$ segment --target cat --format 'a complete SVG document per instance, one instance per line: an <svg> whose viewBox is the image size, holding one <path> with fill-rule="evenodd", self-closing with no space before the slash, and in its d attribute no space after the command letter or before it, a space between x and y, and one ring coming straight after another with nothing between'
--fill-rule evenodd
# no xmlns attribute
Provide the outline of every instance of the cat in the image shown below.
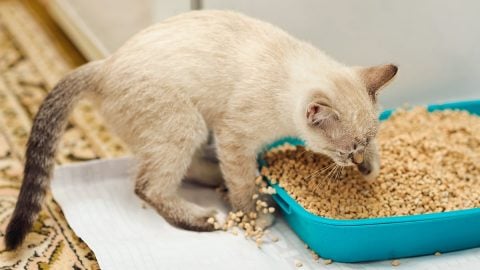
<svg viewBox="0 0 480 270"><path fill-rule="evenodd" d="M235 12L210 10L189 12L172 17L137 34L109 57L83 65L64 77L47 96L35 117L27 146L23 183L13 215L6 231L5 244L8 249L14 249L21 244L41 209L50 181L56 149L73 106L81 98L89 98L97 105L111 128L128 144L139 164L135 185L136 194L151 205L170 223L181 228L198 231L210 231L215 229L206 219L216 214L215 209L205 209L177 195L177 190L187 172L199 175L198 180L206 184L217 185L223 181L228 189L228 197L232 208L246 212L255 209L252 197L256 190L254 181L257 169L256 154L265 144L286 136L296 136L302 138L312 150L329 156L340 166L356 165L366 177L373 178L378 174L380 163L375 141L378 125L377 93L397 74L397 66L390 64L371 67L350 67L336 61L308 43L298 40L273 25ZM220 171L213 162L199 158L210 133L214 136ZM268 227L273 221L272 214L262 214L257 221L259 227ZM208 166L212 171L199 169Z"/></svg>

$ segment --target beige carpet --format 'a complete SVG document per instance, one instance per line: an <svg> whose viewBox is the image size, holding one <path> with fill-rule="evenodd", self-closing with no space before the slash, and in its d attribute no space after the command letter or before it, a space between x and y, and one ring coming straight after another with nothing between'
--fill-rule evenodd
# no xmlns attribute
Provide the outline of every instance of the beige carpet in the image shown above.
<svg viewBox="0 0 480 270"><path fill-rule="evenodd" d="M67 224L58 205L50 196L34 227L21 249L15 252L4 251L3 234L14 207L20 184L24 151L33 117L45 95L61 77L79 63L79 58L66 49L65 40L59 39L56 35L33 9L22 0L0 0L0 269L99 269L94 254L82 240L77 237ZM62 141L57 160L61 164L99 158L117 157L126 154L126 149L120 141L109 133L92 107L87 103L81 103L75 111Z"/></svg>

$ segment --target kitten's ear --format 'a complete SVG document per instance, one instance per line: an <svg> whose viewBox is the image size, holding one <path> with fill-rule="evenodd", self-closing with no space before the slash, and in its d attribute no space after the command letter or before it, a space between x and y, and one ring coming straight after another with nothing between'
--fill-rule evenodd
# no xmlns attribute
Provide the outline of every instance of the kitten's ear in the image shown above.
<svg viewBox="0 0 480 270"><path fill-rule="evenodd" d="M335 121L339 119L338 114L329 105L322 102L312 102L307 105L306 113L306 117L308 122L311 126L325 127Z"/></svg>
<svg viewBox="0 0 480 270"><path fill-rule="evenodd" d="M358 73L366 85L367 90L370 96L371 96L375 99L376 93L385 86L389 82L393 79L396 74L398 70L398 67L392 64L387 64L389 65L384 65L364 68L366 67L357 68Z"/></svg>

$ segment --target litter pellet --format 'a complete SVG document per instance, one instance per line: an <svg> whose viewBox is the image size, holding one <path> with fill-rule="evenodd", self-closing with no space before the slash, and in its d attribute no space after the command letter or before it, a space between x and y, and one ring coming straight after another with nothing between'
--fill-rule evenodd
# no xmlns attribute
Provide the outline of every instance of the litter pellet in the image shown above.
<svg viewBox="0 0 480 270"><path fill-rule="evenodd" d="M435 255L436 256L440 256L442 254L439 252L435 252L434 256Z"/></svg>
<svg viewBox="0 0 480 270"><path fill-rule="evenodd" d="M257 239L256 242L257 247L261 247L261 246L263 242L263 240L261 239Z"/></svg>
<svg viewBox="0 0 480 270"><path fill-rule="evenodd" d="M392 262L391 260L391 265L396 267L397 266L401 265L400 264L400 261L398 260L393 260Z"/></svg>
<svg viewBox="0 0 480 270"><path fill-rule="evenodd" d="M260 184L264 181L262 181L262 177L260 176L258 176L255 180L256 185L262 185Z"/></svg>
<svg viewBox="0 0 480 270"><path fill-rule="evenodd" d="M316 262L318 262L320 258L318 254L314 251L307 246L309 245L304 244L306 245L304 245L306 249L310 252L311 255L313 260Z"/></svg>
<svg viewBox="0 0 480 270"><path fill-rule="evenodd" d="M333 263L334 262L330 259L327 259L323 261L325 265L328 265Z"/></svg>
<svg viewBox="0 0 480 270"><path fill-rule="evenodd" d="M295 266L298 268L303 267L303 263L301 261L297 260L295 260Z"/></svg>
<svg viewBox="0 0 480 270"><path fill-rule="evenodd" d="M480 117L461 111L452 110L429 112L424 107L417 107L410 110L399 110L387 120L381 123L377 138L377 143L381 160L381 168L378 177L373 180L366 180L354 166L344 168L335 165L332 160L323 155L312 152L301 146L285 145L267 152L264 157L268 166L261 169L261 174L270 179L275 179L283 189L309 212L319 216L340 219L355 219L422 214L480 207Z"/></svg>

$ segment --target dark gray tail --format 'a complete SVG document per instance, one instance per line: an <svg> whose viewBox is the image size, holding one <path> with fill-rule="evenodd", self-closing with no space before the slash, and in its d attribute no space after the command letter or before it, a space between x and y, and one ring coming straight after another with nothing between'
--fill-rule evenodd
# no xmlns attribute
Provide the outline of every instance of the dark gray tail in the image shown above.
<svg viewBox="0 0 480 270"><path fill-rule="evenodd" d="M10 250L17 248L23 241L27 234L29 232L41 209L44 201L45 195L50 183L50 179L54 163L56 148L66 126L70 112L83 93L94 88L93 78L101 62L92 62L76 69L61 80L47 96L40 108L34 120L27 146L26 157L23 180L18 199L13 215L6 229L5 242L6 248Z"/></svg>

